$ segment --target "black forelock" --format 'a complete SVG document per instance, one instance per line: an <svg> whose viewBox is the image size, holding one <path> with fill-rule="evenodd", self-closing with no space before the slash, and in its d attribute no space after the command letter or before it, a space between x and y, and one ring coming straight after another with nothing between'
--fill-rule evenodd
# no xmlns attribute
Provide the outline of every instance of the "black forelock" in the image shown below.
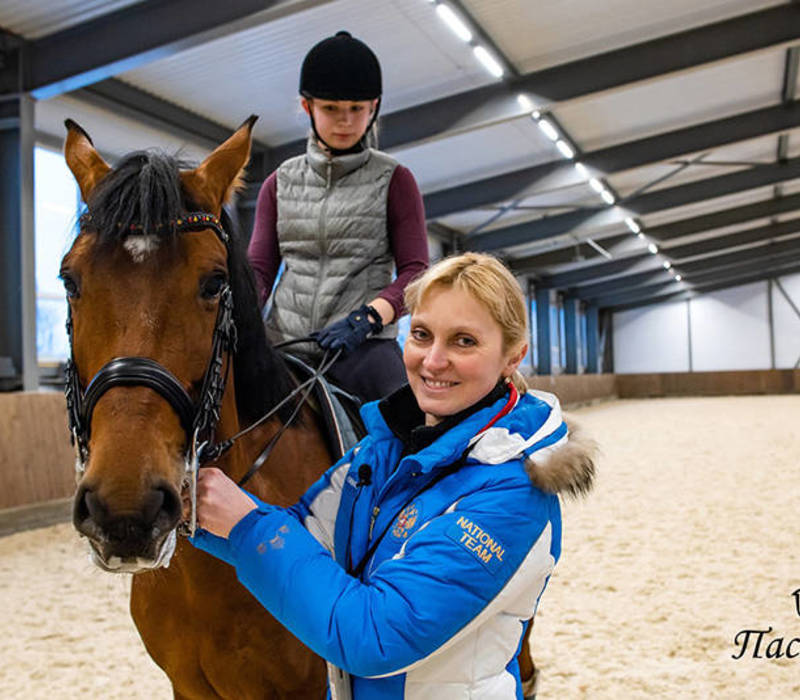
<svg viewBox="0 0 800 700"><path fill-rule="evenodd" d="M193 167L175 157L156 151L141 151L129 154L96 186L87 203L88 211L82 216L81 229L97 233L103 250L114 247L129 234L133 225L137 233L174 241L179 234L174 222L185 214L197 210L197 205L183 188L179 170ZM243 423L250 423L267 412L291 391L292 383L290 375L278 353L268 344L260 314L253 274L247 259L244 244L227 213L223 210L222 219L223 227L228 235L229 273L234 305L234 320L237 328L238 342L234 360L234 370L237 407ZM279 413L285 421L292 409L291 401Z"/></svg>
<svg viewBox="0 0 800 700"><path fill-rule="evenodd" d="M188 165L171 156L157 151L140 151L129 154L107 175L98 184L87 201L88 211L82 220L83 227L96 232L104 243L112 243L120 240L131 231L132 224L141 233L163 237L172 237L176 235L174 225L169 225L193 207L191 202L186 199L179 174L180 169Z"/></svg>

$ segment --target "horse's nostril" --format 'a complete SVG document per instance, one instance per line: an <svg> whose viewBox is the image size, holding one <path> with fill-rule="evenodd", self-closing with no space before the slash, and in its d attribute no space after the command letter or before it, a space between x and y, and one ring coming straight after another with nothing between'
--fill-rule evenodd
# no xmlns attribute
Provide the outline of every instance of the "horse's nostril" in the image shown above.
<svg viewBox="0 0 800 700"><path fill-rule="evenodd" d="M89 511L86 500L88 490L85 486L81 486L76 494L73 509L73 521L77 529L80 530L80 526L89 516Z"/></svg>
<svg viewBox="0 0 800 700"><path fill-rule="evenodd" d="M144 523L148 525L153 523L162 507L165 500L165 491L162 489L152 489L145 497L142 507L142 518Z"/></svg>
<svg viewBox="0 0 800 700"><path fill-rule="evenodd" d="M167 517L169 522L174 524L180 519L182 512L182 504L178 493L173 488L167 487L163 487L159 490L163 496L161 510Z"/></svg>
<svg viewBox="0 0 800 700"><path fill-rule="evenodd" d="M93 491L87 490L84 499L86 508L90 517L96 522L102 522L107 511L107 509L97 495Z"/></svg>

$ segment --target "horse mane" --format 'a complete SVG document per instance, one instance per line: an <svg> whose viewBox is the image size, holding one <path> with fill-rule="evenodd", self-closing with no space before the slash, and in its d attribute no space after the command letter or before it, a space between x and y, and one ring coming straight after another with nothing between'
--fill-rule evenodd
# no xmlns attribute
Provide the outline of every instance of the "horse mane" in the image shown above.
<svg viewBox="0 0 800 700"><path fill-rule="evenodd" d="M133 224L138 234L153 235L173 246L180 234L173 224L180 217L199 208L183 187L178 171L192 166L169 155L156 151L138 151L127 155L98 185L89 197L88 210L81 218L81 228L96 231L101 250L114 248L124 239ZM256 420L289 394L293 387L289 372L277 351L268 343L261 318L253 273L247 260L244 242L224 209L221 219L229 238L229 283L233 294L234 316L238 337L233 363L237 408L240 418L246 423ZM292 402L288 402L278 413L285 422L293 409Z"/></svg>

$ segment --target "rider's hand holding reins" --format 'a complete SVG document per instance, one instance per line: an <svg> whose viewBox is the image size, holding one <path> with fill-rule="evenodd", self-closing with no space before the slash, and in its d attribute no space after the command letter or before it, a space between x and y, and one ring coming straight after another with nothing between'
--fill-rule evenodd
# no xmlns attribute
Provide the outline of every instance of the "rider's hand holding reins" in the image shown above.
<svg viewBox="0 0 800 700"><path fill-rule="evenodd" d="M374 307L364 304L344 318L329 325L321 330L311 334L322 348L333 350L343 349L347 353L351 352L363 343L368 337L376 335L382 331L383 323L380 315Z"/></svg>
<svg viewBox="0 0 800 700"><path fill-rule="evenodd" d="M234 526L251 511L257 508L256 503L223 472L215 467L206 467L199 470L197 482L197 518L199 527L213 534L223 538L227 538Z"/></svg>

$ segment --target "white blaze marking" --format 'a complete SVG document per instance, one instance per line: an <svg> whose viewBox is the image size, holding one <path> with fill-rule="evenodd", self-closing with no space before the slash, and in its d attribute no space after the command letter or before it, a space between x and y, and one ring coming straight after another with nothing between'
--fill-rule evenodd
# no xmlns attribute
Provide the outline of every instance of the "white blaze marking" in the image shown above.
<svg viewBox="0 0 800 700"><path fill-rule="evenodd" d="M139 263L143 261L146 256L157 249L159 244L159 239L154 236L146 235L130 235L125 238L123 246L129 253L135 263Z"/></svg>

